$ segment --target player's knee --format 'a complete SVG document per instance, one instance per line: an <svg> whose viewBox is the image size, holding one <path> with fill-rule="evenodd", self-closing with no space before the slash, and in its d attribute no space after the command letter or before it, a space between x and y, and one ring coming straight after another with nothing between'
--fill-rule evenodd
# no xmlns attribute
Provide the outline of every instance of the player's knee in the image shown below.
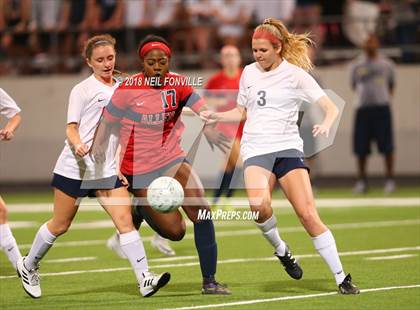
<svg viewBox="0 0 420 310"><path fill-rule="evenodd" d="M175 225L169 229L165 229L165 231L162 231L162 235L163 237L172 241L178 241L182 240L185 235L186 231L186 227L185 222L182 222L181 225Z"/></svg>
<svg viewBox="0 0 420 310"><path fill-rule="evenodd" d="M315 210L307 210L305 211L298 214L298 215L301 222L305 227L312 227L318 225L320 221L319 217L316 212Z"/></svg>
<svg viewBox="0 0 420 310"><path fill-rule="evenodd" d="M269 209L271 206L271 198L267 197L254 197L256 198L251 198L249 199L250 205L251 210L254 211L264 212L264 210Z"/></svg>
<svg viewBox="0 0 420 310"><path fill-rule="evenodd" d="M57 237L67 232L71 225L71 221L64 221L56 222L52 221L50 226L48 227L51 233Z"/></svg>

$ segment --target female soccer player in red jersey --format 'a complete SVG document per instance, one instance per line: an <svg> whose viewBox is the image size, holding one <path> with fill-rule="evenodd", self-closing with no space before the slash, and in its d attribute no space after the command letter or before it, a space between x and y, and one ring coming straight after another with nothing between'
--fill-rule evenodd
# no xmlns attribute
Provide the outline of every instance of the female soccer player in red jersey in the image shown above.
<svg viewBox="0 0 420 310"><path fill-rule="evenodd" d="M230 294L227 287L217 282L215 278L217 259L217 248L213 223L211 220L198 220L199 209L209 211L209 207L204 197L204 190L198 175L194 172L191 165L186 159L186 154L180 144L184 126L179 118L183 108L188 107L198 114L205 109L204 102L191 86L185 85L185 77L169 72L171 53L168 43L161 37L149 35L140 43L138 52L143 67L143 71L129 78L116 90L104 112L103 117L105 126L116 123L120 125L121 164L119 168L129 181L129 190L142 202L146 196L148 186L155 178L165 175L172 176L180 182L184 189L187 204L183 204L183 208L188 217L194 224L195 243L198 252L203 279L202 294ZM152 228L162 236L174 241L180 240L185 236L186 226L182 216L178 210L166 214L158 213L145 203L136 207L136 213L140 213Z"/></svg>
<svg viewBox="0 0 420 310"><path fill-rule="evenodd" d="M220 52L220 62L223 69L211 76L206 85L206 99L208 99L209 104L212 103L212 107L218 112L222 112L227 111L236 107L236 102L237 92L239 88L239 83L242 71L241 64L241 58L240 53L237 47L233 45L225 45ZM241 160L239 159L240 147L240 142L243 130L243 122L237 123L218 123L215 128L229 138L233 140L232 146L226 157L220 179L220 187L214 190L213 199L213 204L217 203L221 195L225 193L228 198L232 196L234 191L234 184L231 184L235 169Z"/></svg>

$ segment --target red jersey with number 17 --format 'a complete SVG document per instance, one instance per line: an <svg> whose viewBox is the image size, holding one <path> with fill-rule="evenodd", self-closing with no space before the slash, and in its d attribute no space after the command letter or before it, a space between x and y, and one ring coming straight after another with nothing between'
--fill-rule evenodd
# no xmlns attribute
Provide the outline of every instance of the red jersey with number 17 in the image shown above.
<svg viewBox="0 0 420 310"><path fill-rule="evenodd" d="M197 113L205 102L187 83L187 78L177 74L169 73L164 77L172 83L156 87L156 80L145 77L142 72L127 79L116 90L104 111L104 118L108 121L121 123L120 133L121 155L121 172L128 175L144 174L162 167L176 159L186 155L180 144L184 126L180 118L183 107L187 106Z"/></svg>

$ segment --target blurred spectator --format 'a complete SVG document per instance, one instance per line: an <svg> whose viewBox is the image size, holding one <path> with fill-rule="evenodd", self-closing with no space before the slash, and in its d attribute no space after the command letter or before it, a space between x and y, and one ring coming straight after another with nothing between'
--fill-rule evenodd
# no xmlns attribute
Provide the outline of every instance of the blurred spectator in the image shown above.
<svg viewBox="0 0 420 310"><path fill-rule="evenodd" d="M261 24L265 19L269 17L273 17L282 20L284 24L288 25L292 18L296 5L296 0L284 0L280 1L276 0L262 0L258 1L246 1L250 7L252 11L252 27Z"/></svg>
<svg viewBox="0 0 420 310"><path fill-rule="evenodd" d="M90 22L93 20L96 0L63 0L60 19L58 26L58 29L60 33L59 44L59 53L61 56L59 66L59 71L64 72L71 72L78 71L82 66L80 59L80 52L84 43L89 38L89 31L91 28Z"/></svg>
<svg viewBox="0 0 420 310"><path fill-rule="evenodd" d="M50 56L54 54L57 56L56 50L58 46L58 37L57 28L60 15L60 11L62 3L62 0L32 0L31 9L31 20L29 25L29 29L31 33L31 49L34 54L31 65L31 70L34 70L38 72L48 72L52 66L55 59Z"/></svg>
<svg viewBox="0 0 420 310"><path fill-rule="evenodd" d="M322 7L321 17L323 30L322 29L323 38L322 42L327 46L340 46L351 45L344 34L343 25L343 13L346 6L346 0L337 0L333 1L325 0L319 0Z"/></svg>
<svg viewBox="0 0 420 310"><path fill-rule="evenodd" d="M192 52L193 47L197 48L199 56L199 62L205 67L211 67L212 63L213 47L211 43L214 39L212 32L215 27L217 10L217 2L210 0L187 0L186 5L188 13L189 14L192 28L192 40L185 41L187 53Z"/></svg>
<svg viewBox="0 0 420 310"><path fill-rule="evenodd" d="M344 31L348 39L355 45L359 47L363 46L366 41L371 33L375 33L378 21L380 11L378 3L380 1L370 0L372 1L347 0L344 13L345 15Z"/></svg>
<svg viewBox="0 0 420 310"><path fill-rule="evenodd" d="M121 38L117 42L116 46L116 50L123 50L125 43L123 39L124 31L123 32L124 20L124 4L123 0L95 0L94 10L92 24L93 31L96 33L107 33L116 38Z"/></svg>
<svg viewBox="0 0 420 310"><path fill-rule="evenodd" d="M137 49L138 43L144 35L144 28L149 27L151 23L147 17L147 5L149 1L145 0L125 0L123 3L124 11L123 15L124 19L124 25L126 28L124 40L125 42L123 51L128 53ZM137 58L133 61L137 62Z"/></svg>
<svg viewBox="0 0 420 310"><path fill-rule="evenodd" d="M25 67L25 63L29 55L27 46L29 40L29 36L27 32L30 19L30 0L0 0L0 54L4 54L6 61L0 71L8 71L16 69L19 71L20 69Z"/></svg>
<svg viewBox="0 0 420 310"><path fill-rule="evenodd" d="M321 6L319 0L297 0L297 5L294 12L292 26L293 24L293 30L297 33L311 33L311 38L315 43L317 47L321 47L323 40L323 33L321 23Z"/></svg>
<svg viewBox="0 0 420 310"><path fill-rule="evenodd" d="M357 193L363 193L367 191L367 176L366 171L367 159L370 153L371 142L376 141L378 150L385 156L386 179L384 190L387 194L395 190L394 173L394 150L392 122L390 103L394 87L394 67L392 61L378 53L379 42L376 36L370 35L364 45L364 55L360 58L356 60L352 67L351 74L352 87L356 92L358 96L358 106L356 114L353 137L353 148L358 160L358 179L353 190Z"/></svg>
<svg viewBox="0 0 420 310"><path fill-rule="evenodd" d="M176 13L177 6L180 1L178 0L155 0L149 2L148 15L151 19L151 25L155 28L163 28L168 27L175 22L174 17Z"/></svg>
<svg viewBox="0 0 420 310"><path fill-rule="evenodd" d="M401 0L393 1L391 15L392 13L392 18L396 25L396 43L401 47L402 51L402 62L414 62L416 59L415 52L411 50L416 42L417 30L419 23L419 16L420 18L419 9L420 4L419 1L413 0Z"/></svg>
<svg viewBox="0 0 420 310"><path fill-rule="evenodd" d="M217 8L216 13L218 25L218 34L224 45L231 45L240 46L241 40L244 36L246 29L251 17L251 10L249 6L244 1L238 0L221 0L217 2Z"/></svg>
<svg viewBox="0 0 420 310"><path fill-rule="evenodd" d="M242 72L241 61L241 56L237 47L232 45L225 45L220 52L220 62L222 66L221 70L210 77L205 87L206 101L215 111L220 112L231 110L238 105L236 101L239 87L239 83ZM228 198L232 197L236 185L233 179L235 172L235 168L242 168L242 161L240 158L240 142L243 130L243 122L239 123L218 123L215 128L233 141L231 148L227 153L219 176L220 183L220 187L215 189L213 195L213 204L215 205L223 194ZM224 201L223 205L229 205L229 201ZM236 175L240 172L236 170Z"/></svg>

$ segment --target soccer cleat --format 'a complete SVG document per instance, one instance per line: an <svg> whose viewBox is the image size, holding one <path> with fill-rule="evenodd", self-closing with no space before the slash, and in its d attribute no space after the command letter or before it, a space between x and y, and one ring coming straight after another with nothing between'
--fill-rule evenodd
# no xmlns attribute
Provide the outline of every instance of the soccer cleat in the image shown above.
<svg viewBox="0 0 420 310"><path fill-rule="evenodd" d="M111 250L115 252L119 257L123 259L127 259L127 257L124 252L123 252L120 244L119 237L118 233L114 233L107 241L106 246Z"/></svg>
<svg viewBox="0 0 420 310"><path fill-rule="evenodd" d="M396 185L394 180L390 179L388 179L385 183L384 188L384 192L385 194L389 194L395 192L396 188Z"/></svg>
<svg viewBox="0 0 420 310"><path fill-rule="evenodd" d="M144 272L143 275L144 277L140 284L139 283L140 293L145 297L149 297L155 294L157 291L168 283L170 279L170 273L166 272L162 274L158 275L155 274L151 272Z"/></svg>
<svg viewBox="0 0 420 310"><path fill-rule="evenodd" d="M363 180L358 180L355 184L353 188L353 192L356 194L363 194L367 193L367 182Z"/></svg>
<svg viewBox="0 0 420 310"><path fill-rule="evenodd" d="M290 251L288 247L286 247L285 255L281 256L276 253L273 254L279 259L281 263L284 267L289 276L297 280L302 278L303 272L303 271L299 265L297 260L294 257Z"/></svg>
<svg viewBox="0 0 420 310"><path fill-rule="evenodd" d="M212 281L207 283L203 283L202 290L202 294L217 295L230 295L231 293L227 286L228 285L218 283L218 282L214 280Z"/></svg>
<svg viewBox="0 0 420 310"><path fill-rule="evenodd" d="M156 249L163 254L167 256L173 256L176 254L169 244L168 240L164 238L157 233L152 237L151 242L151 246Z"/></svg>
<svg viewBox="0 0 420 310"><path fill-rule="evenodd" d="M357 286L352 283L352 279L350 274L348 274L343 281L338 287L338 289L341 294L359 294L360 292L359 288Z"/></svg>
<svg viewBox="0 0 420 310"><path fill-rule="evenodd" d="M24 265L24 263L25 257L22 257L18 259L17 264L17 268L18 276L21 277L22 284L24 289L27 294L33 298L37 298L41 297L40 277L38 271L39 267L35 268L36 269L28 270Z"/></svg>

